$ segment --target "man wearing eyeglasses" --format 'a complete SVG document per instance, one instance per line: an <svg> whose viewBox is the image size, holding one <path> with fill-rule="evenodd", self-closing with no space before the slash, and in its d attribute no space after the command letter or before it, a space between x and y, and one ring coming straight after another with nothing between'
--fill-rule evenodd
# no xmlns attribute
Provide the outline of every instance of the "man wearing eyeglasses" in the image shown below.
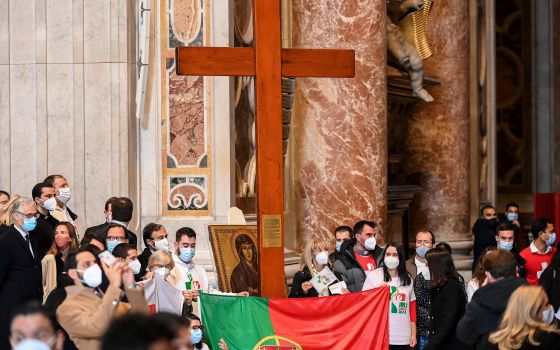
<svg viewBox="0 0 560 350"><path fill-rule="evenodd" d="M36 228L38 212L35 202L31 198L21 197L16 200L10 210L10 226L0 238L0 349L9 349L10 345L8 340L10 332L10 317L13 309L17 306L31 300L42 301L42 275L39 250L36 239L28 233Z"/></svg>

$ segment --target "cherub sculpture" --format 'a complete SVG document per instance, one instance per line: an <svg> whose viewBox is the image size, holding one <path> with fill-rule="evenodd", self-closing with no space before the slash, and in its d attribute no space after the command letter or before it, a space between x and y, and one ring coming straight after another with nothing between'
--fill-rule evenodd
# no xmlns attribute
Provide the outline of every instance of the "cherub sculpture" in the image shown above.
<svg viewBox="0 0 560 350"><path fill-rule="evenodd" d="M386 23L388 51L390 55L390 64L396 62L391 62L391 58L395 60L400 69L404 69L408 74L411 81L412 91L413 95L427 102L432 102L433 98L423 87L423 61L421 56L416 47L409 43L400 27L394 23L399 23L403 18L417 11L421 10L424 5L424 0L387 0L387 19Z"/></svg>

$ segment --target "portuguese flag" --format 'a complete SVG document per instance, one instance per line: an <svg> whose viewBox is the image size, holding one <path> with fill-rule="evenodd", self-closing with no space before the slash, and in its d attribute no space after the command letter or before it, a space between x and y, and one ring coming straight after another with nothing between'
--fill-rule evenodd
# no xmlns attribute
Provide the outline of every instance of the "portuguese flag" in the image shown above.
<svg viewBox="0 0 560 350"><path fill-rule="evenodd" d="M205 335L211 348L216 348L221 338L225 340L230 350L276 349L279 344L284 349L324 350L329 349L388 349L388 324L389 290L386 286L367 291L336 296L292 299L279 298L244 297L207 294L201 294L202 320L205 326Z"/></svg>

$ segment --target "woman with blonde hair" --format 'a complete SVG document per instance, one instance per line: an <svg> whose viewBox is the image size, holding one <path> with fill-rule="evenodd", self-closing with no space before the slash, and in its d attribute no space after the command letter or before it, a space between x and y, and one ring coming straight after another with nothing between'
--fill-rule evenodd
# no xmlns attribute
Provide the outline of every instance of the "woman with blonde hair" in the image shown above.
<svg viewBox="0 0 560 350"><path fill-rule="evenodd" d="M309 297L326 296L330 295L329 287L319 291L314 288L311 279L326 267L330 268L329 257L329 243L321 238L314 238L309 240L304 247L301 258L301 266L302 270L297 272L294 276L292 286L289 294L289 298ZM349 293L348 289L344 289L343 294ZM342 280L338 275L337 277L340 281Z"/></svg>
<svg viewBox="0 0 560 350"><path fill-rule="evenodd" d="M536 286L521 286L511 295L508 305L504 313L503 318L498 329L489 335L489 340L484 349L491 350L497 349L501 350L520 349L560 349L560 330L555 326L551 324L554 319L554 310L548 302L548 298L542 287Z"/></svg>
<svg viewBox="0 0 560 350"><path fill-rule="evenodd" d="M78 248L79 246L74 226L68 222L59 222L54 228L54 240L51 247L45 256L41 261L42 268L43 296L43 301L45 301L52 290L53 290L59 285L64 269L64 263L69 252Z"/></svg>

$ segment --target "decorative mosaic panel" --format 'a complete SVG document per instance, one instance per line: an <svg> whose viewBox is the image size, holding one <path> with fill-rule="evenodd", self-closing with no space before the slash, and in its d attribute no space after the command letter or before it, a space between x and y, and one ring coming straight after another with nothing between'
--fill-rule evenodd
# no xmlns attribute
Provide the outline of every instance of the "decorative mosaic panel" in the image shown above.
<svg viewBox="0 0 560 350"><path fill-rule="evenodd" d="M175 68L175 48L179 46L195 46L210 45L210 0L162 0L161 17L162 93L162 172L163 190L162 207L164 215L191 216L201 216L210 215L211 205L211 157L210 130L211 111L210 107L211 95L211 79L206 77L177 76Z"/></svg>

